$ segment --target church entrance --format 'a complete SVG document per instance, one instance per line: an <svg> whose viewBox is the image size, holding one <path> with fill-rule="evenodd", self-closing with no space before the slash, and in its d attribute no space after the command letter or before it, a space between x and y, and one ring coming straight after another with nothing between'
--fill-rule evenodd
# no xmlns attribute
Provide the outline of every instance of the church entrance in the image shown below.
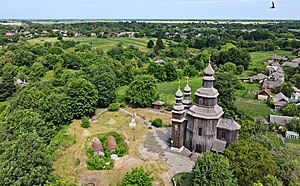
<svg viewBox="0 0 300 186"><path fill-rule="evenodd" d="M201 144L197 144L196 147L195 151L199 153L203 153L202 152Z"/></svg>

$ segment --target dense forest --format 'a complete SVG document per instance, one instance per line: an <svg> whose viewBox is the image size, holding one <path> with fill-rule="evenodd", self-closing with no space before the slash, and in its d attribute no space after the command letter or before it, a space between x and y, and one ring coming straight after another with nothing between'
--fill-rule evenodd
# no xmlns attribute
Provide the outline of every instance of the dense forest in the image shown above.
<svg viewBox="0 0 300 186"><path fill-rule="evenodd" d="M274 51L280 50L289 51L295 58L300 48L300 21L285 21L277 23L256 24L222 23L189 23L179 24L175 23L165 24L146 23L133 21L119 22L108 22L39 24L24 21L21 26L10 26L0 25L0 185L70 185L53 172L52 164L61 145L58 141L62 131L74 120L93 116L97 108L106 108L114 103L118 105L125 104L129 106L148 107L159 98L157 83L170 82L187 77L201 77L202 71L210 61L217 72L215 87L220 91L219 104L224 108L226 118L240 117L239 123L242 127L239 141L227 149L223 155L205 154L206 159L198 160L193 170L195 186L204 176L200 165L219 160L226 175L228 185L251 185L256 184L273 185L293 185L300 184L300 159L291 160L295 155L286 150L280 137L258 119L250 117L236 108L236 91L245 89L245 84L240 81L240 77L264 72L265 66L250 67L252 62L250 53L256 51ZM100 39L126 36L116 36L122 32L134 32L134 38L147 38L146 51L132 45L126 47L122 42L106 51L99 46L66 39L73 37L75 32L85 37L96 37ZM288 92L293 85L299 88L299 79L300 68L285 67L286 81L277 91ZM282 114L300 117L300 109L294 104L289 104L283 109ZM35 43L29 41L35 38L56 38L53 42L46 41ZM289 123L289 127L300 132L299 120ZM125 96L117 96L117 90L121 87L127 87ZM167 102L165 110L171 110L174 102ZM153 177L146 177L147 181L151 183ZM133 171L145 171L140 168ZM216 180L215 184L223 183Z"/></svg>

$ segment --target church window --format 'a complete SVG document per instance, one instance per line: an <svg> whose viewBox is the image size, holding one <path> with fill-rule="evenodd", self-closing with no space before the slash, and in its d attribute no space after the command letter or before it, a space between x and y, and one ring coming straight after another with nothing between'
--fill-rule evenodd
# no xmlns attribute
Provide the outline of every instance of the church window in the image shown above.
<svg viewBox="0 0 300 186"><path fill-rule="evenodd" d="M202 128L199 128L198 133L199 136L202 136Z"/></svg>
<svg viewBox="0 0 300 186"><path fill-rule="evenodd" d="M224 131L222 131L221 136L222 139L225 139L226 135L226 132Z"/></svg>

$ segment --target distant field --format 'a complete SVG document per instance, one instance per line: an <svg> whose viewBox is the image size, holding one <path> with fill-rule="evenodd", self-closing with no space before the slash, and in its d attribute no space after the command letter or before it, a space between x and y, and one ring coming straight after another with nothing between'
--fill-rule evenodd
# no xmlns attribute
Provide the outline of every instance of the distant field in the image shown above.
<svg viewBox="0 0 300 186"><path fill-rule="evenodd" d="M5 23L7 22L3 23L5 22L0 22L0 24L4 25L17 26L21 26L22 24L22 22L11 22Z"/></svg>
<svg viewBox="0 0 300 186"><path fill-rule="evenodd" d="M277 55L288 56L292 56L292 52L291 51L287 51L280 50L276 51L265 51L251 52L250 54L252 62L251 61L250 68L252 68L256 65L260 65L264 62L265 62L274 55L276 54Z"/></svg>
<svg viewBox="0 0 300 186"><path fill-rule="evenodd" d="M64 38L64 40L69 40L78 41L82 43L91 43L94 45L93 46L102 48L105 51L107 51L121 42L126 46L133 45L139 48L144 51L148 50L147 49L147 44L150 39L152 39L155 43L156 39L154 38L139 38L119 37L114 37L104 38L90 37L82 36L80 37ZM57 41L57 38L39 38L35 39L29 40L30 43L39 43L47 41L52 42Z"/></svg>

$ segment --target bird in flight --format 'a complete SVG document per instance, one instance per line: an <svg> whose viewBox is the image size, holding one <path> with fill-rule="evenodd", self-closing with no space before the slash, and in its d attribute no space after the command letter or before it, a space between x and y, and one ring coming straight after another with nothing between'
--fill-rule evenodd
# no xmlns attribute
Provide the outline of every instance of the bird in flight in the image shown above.
<svg viewBox="0 0 300 186"><path fill-rule="evenodd" d="M269 8L274 9L275 8L275 4L272 0L272 6Z"/></svg>

